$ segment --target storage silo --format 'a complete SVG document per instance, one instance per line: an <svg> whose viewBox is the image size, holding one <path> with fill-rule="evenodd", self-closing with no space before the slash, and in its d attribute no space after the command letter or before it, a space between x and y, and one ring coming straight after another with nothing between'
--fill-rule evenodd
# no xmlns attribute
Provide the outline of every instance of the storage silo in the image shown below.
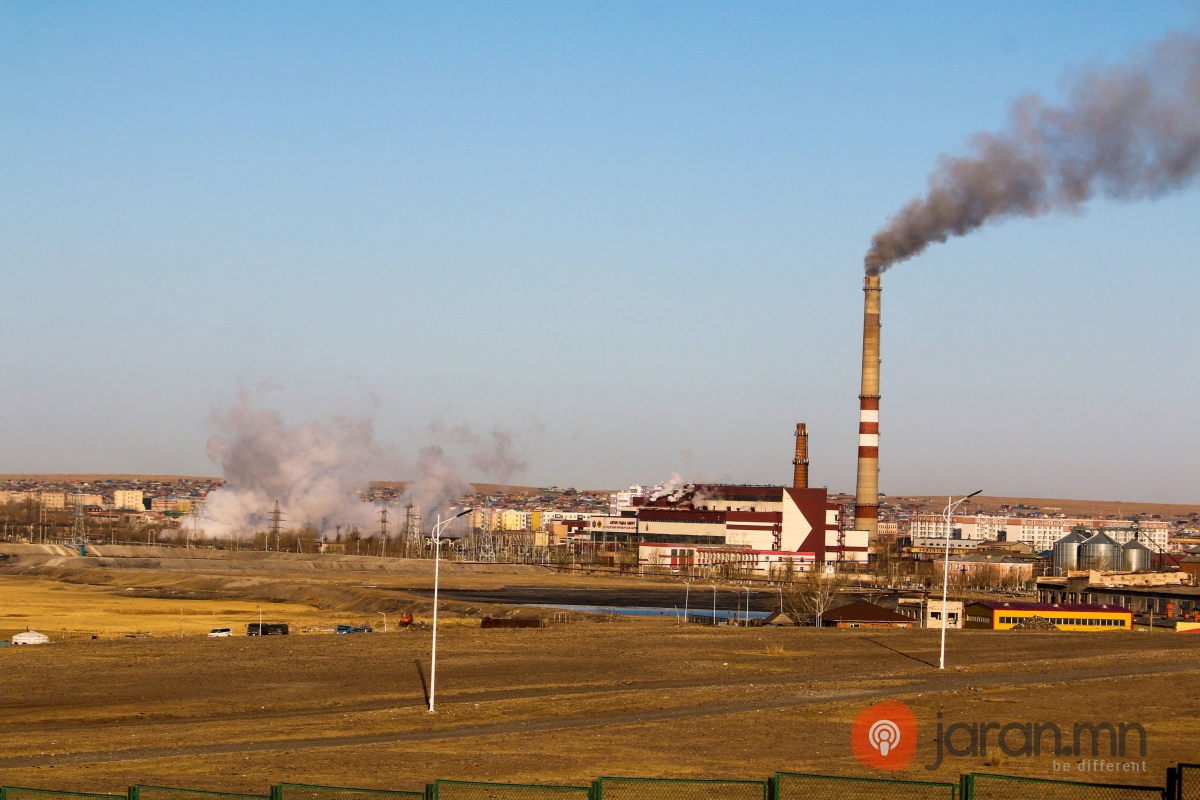
<svg viewBox="0 0 1200 800"><path fill-rule="evenodd" d="M1106 533L1100 532L1082 542L1079 546L1079 568L1088 570L1107 571L1119 570L1122 566L1122 554L1120 544Z"/></svg>
<svg viewBox="0 0 1200 800"><path fill-rule="evenodd" d="M1078 569L1079 557L1078 549L1084 537L1075 532L1071 532L1061 538L1054 543L1052 553L1052 560L1053 574L1057 576L1066 576L1068 571Z"/></svg>
<svg viewBox="0 0 1200 800"><path fill-rule="evenodd" d="M1142 572L1151 570L1151 560L1152 550L1136 540L1132 539L1122 546L1122 570L1133 572Z"/></svg>

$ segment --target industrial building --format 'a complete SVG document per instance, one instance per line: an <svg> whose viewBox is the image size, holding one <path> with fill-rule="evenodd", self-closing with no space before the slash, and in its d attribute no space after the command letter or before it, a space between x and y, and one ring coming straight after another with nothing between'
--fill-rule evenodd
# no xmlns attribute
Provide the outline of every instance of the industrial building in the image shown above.
<svg viewBox="0 0 1200 800"><path fill-rule="evenodd" d="M1138 532L1135 528L1131 536L1122 541L1105 531L1097 532L1089 536L1085 532L1072 531L1055 542L1052 547L1052 571L1055 576L1064 576L1076 570L1143 572L1151 569L1153 551L1136 537Z"/></svg>
<svg viewBox="0 0 1200 800"><path fill-rule="evenodd" d="M1028 544L1035 553L1047 552L1064 536L1076 531L1086 531L1085 539L1102 532L1120 544L1136 539L1143 542L1155 552L1166 552L1169 544L1170 523L1160 520L1116 520L1085 518L1047 517L1020 517L981 515L951 517L949 535L953 546L962 552L975 548L986 541L1020 542ZM910 530L914 552L943 545L947 534L947 520L941 514L916 515L912 520Z"/></svg>
<svg viewBox="0 0 1200 800"><path fill-rule="evenodd" d="M982 601L967 604L965 611L966 619L964 628L972 629L1008 630L1019 624L1036 616L1065 631L1098 631L1131 630L1133 625L1131 612L1119 606L1106 604L1071 604L1026 602Z"/></svg>
<svg viewBox="0 0 1200 800"><path fill-rule="evenodd" d="M1139 623L1171 625L1175 621L1200 621L1200 587L1190 585L1190 576L1181 572L1159 573L1141 573L1078 571L1063 577L1045 577L1037 581L1038 596L1044 602L1085 602L1111 604L1128 610L1139 619Z"/></svg>
<svg viewBox="0 0 1200 800"><path fill-rule="evenodd" d="M769 485L685 484L648 491L636 486L618 495L610 507L619 513L589 516L585 531L590 542L600 547L637 544L639 566L679 572L699 568L726 566L749 572L771 573L775 570L807 571L815 564L866 563L868 559L868 531L845 530L838 505L830 503L827 489L808 487L807 429L802 423L797 425L792 487Z"/></svg>
<svg viewBox="0 0 1200 800"><path fill-rule="evenodd" d="M735 562L755 571L765 571L791 563L797 571L805 571L812 563L831 564L843 561L865 563L867 559L866 533L840 530L839 507L828 502L827 490L798 487L701 484L685 486L670 495L652 499L639 498L619 516L591 516L586 531L594 543L638 543L641 566L669 566L673 569Z"/></svg>

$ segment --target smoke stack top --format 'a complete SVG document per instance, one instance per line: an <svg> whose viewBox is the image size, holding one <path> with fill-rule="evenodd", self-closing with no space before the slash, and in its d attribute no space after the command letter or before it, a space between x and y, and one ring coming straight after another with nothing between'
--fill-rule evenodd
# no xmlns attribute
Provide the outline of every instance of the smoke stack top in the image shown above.
<svg viewBox="0 0 1200 800"><path fill-rule="evenodd" d="M793 488L808 488L809 479L808 474L809 463L808 454L808 435L805 423L797 423L796 432L795 456L793 461L794 471Z"/></svg>
<svg viewBox="0 0 1200 800"><path fill-rule="evenodd" d="M893 265L922 253L930 244L971 233L985 224L1015 217L1035 217L1054 211L1075 211L1097 194L1120 201L1156 198L1188 186L1200 172L1200 38L1177 33L1162 40L1129 64L1083 70L1070 83L1064 105L1049 105L1036 93L1014 101L1006 126L998 132L977 132L970 141L971 157L941 156L939 166L930 177L928 193L905 204L874 237L863 262L867 275L878 275Z"/></svg>

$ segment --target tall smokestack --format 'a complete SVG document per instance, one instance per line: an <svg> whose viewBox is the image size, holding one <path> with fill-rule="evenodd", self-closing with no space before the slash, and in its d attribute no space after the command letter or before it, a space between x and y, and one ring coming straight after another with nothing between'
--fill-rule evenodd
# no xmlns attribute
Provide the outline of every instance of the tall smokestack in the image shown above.
<svg viewBox="0 0 1200 800"><path fill-rule="evenodd" d="M808 489L808 436L805 423L798 423L796 427L796 440L794 464L794 475L793 488Z"/></svg>
<svg viewBox="0 0 1200 800"><path fill-rule="evenodd" d="M869 532L869 539L874 540L878 523L878 443L879 439L880 335L881 280L878 274L866 276L864 282L865 303L864 316L857 483L854 530Z"/></svg>

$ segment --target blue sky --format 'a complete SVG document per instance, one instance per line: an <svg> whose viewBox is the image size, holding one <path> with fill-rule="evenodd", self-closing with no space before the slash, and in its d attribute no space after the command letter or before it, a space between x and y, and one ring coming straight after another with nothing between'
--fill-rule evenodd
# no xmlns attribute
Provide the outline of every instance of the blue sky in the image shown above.
<svg viewBox="0 0 1200 800"><path fill-rule="evenodd" d="M511 430L529 466L514 482L607 487L669 475L756 483L788 480L794 422L810 424L814 483L853 490L861 316L861 259L871 236L904 201L921 192L940 152L961 152L970 133L1000 125L1011 99L1034 90L1055 98L1065 69L1116 60L1172 30L1196 30L1195 3L1008 3L0 4L0 441L0 472L216 472L205 451L213 411L266 380L284 388L259 394L294 423L337 415L374 417L377 439L403 457L431 439L430 423ZM1197 242L1200 192L1142 204L1094 203L1084 215L1011 222L935 248L884 277L881 490L892 493L961 492L1200 502Z"/></svg>

